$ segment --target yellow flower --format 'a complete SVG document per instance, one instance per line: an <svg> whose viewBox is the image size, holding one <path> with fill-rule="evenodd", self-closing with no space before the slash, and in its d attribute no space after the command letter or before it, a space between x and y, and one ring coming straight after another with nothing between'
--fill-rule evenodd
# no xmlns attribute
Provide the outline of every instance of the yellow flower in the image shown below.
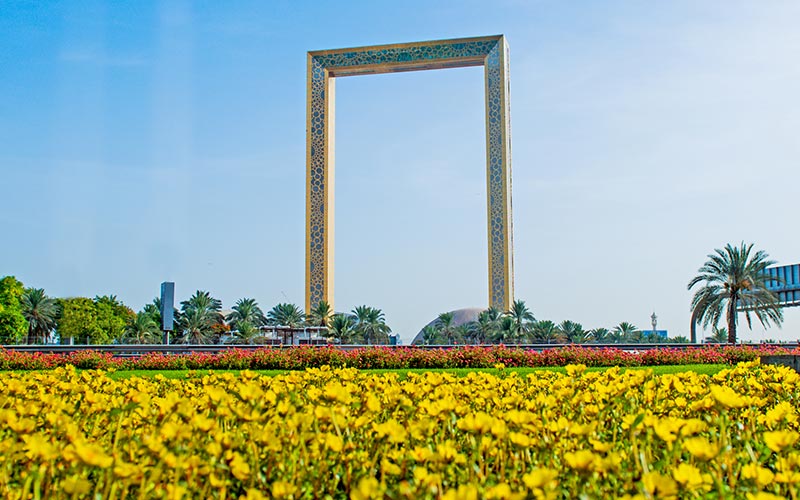
<svg viewBox="0 0 800 500"><path fill-rule="evenodd" d="M65 450L65 455L73 455L85 464L103 468L109 467L113 462L113 458L107 455L101 446L84 442L76 442Z"/></svg>
<svg viewBox="0 0 800 500"><path fill-rule="evenodd" d="M577 452L568 452L564 454L564 459L569 467L581 471L587 471L592 469L596 456L594 453L588 450L581 450Z"/></svg>
<svg viewBox="0 0 800 500"><path fill-rule="evenodd" d="M351 490L350 497L351 500L366 500L383 497L383 493L379 482L374 477L369 477L367 478L362 478L355 489Z"/></svg>
<svg viewBox="0 0 800 500"><path fill-rule="evenodd" d="M392 418L381 424L373 423L373 428L379 438L388 437L389 442L394 443L404 443L408 434L405 428L396 420Z"/></svg>
<svg viewBox="0 0 800 500"><path fill-rule="evenodd" d="M715 401L726 408L741 408L746 405L746 401L730 387L713 385L711 388L710 392Z"/></svg>
<svg viewBox="0 0 800 500"><path fill-rule="evenodd" d="M764 422L771 428L784 421L785 421L791 424L796 423L798 419L796 412L792 405L786 401L780 402L774 407L766 412Z"/></svg>
<svg viewBox="0 0 800 500"><path fill-rule="evenodd" d="M254 488L249 488L246 495L239 496L239 500L267 500L267 497L262 494L258 489Z"/></svg>
<svg viewBox="0 0 800 500"><path fill-rule="evenodd" d="M699 469L691 464L681 463L673 471L673 478L683 486L691 490L701 487L704 483L702 475Z"/></svg>
<svg viewBox="0 0 800 500"><path fill-rule="evenodd" d="M80 496L88 494L91 489L91 483L87 479L71 476L61 482L60 487L66 493L70 495Z"/></svg>
<svg viewBox="0 0 800 500"><path fill-rule="evenodd" d="M670 418L661 418L653 424L653 428L657 436L666 442L671 450L671 445L677 438L680 430L683 424L682 420Z"/></svg>
<svg viewBox="0 0 800 500"><path fill-rule="evenodd" d="M486 413L482 412L471 413L458 420L457 425L458 428L465 431L479 433L487 432L493 424L494 418Z"/></svg>
<svg viewBox="0 0 800 500"><path fill-rule="evenodd" d="M271 489L271 493L274 498L292 498L296 489L295 485L285 481L279 480L272 483Z"/></svg>
<svg viewBox="0 0 800 500"><path fill-rule="evenodd" d="M719 446L711 443L704 438L700 437L686 439L683 443L683 447L694 457L700 460L707 461L717 456L719 452Z"/></svg>
<svg viewBox="0 0 800 500"><path fill-rule="evenodd" d="M524 475L523 476L523 481L526 486L531 489L540 489L549 486L555 486L557 483L558 472L554 470L545 468L538 468Z"/></svg>
<svg viewBox="0 0 800 500"><path fill-rule="evenodd" d="M344 442L342 437L332 433L326 433L324 437L324 442L326 447L332 451L336 453L340 452L343 448Z"/></svg>
<svg viewBox="0 0 800 500"><path fill-rule="evenodd" d="M401 474L402 470L399 466L384 458L381 461L381 470L386 474L397 476Z"/></svg>
<svg viewBox="0 0 800 500"><path fill-rule="evenodd" d="M187 492L187 488L185 486L174 484L169 484L166 486L167 492L167 496L168 500L178 500L182 499Z"/></svg>
<svg viewBox="0 0 800 500"><path fill-rule="evenodd" d="M784 471L776 473L774 479L776 483L796 484L800 483L800 472Z"/></svg>
<svg viewBox="0 0 800 500"><path fill-rule="evenodd" d="M764 441L768 448L777 453L788 447L792 446L797 441L800 436L796 431L768 431L763 434Z"/></svg>
<svg viewBox="0 0 800 500"><path fill-rule="evenodd" d="M774 478L774 473L771 471L754 463L750 463L741 468L741 477L747 479L753 479L758 486L765 486L771 484Z"/></svg>
<svg viewBox="0 0 800 500"><path fill-rule="evenodd" d="M522 433L516 432L511 432L509 435L509 440L515 445L525 448L529 447L532 443L532 440L526 435Z"/></svg>
<svg viewBox="0 0 800 500"><path fill-rule="evenodd" d="M600 453L606 453L613 448L613 443L605 443L601 441L595 439L591 439L589 444L592 444L593 450Z"/></svg>
<svg viewBox="0 0 800 500"><path fill-rule="evenodd" d="M750 493L747 494L747 500L785 500L784 497L765 492L758 492L754 494Z"/></svg>
<svg viewBox="0 0 800 500"><path fill-rule="evenodd" d="M58 456L58 452L56 448L46 437L39 434L33 434L29 435L23 435L22 438L25 444L26 456L30 459L48 461Z"/></svg>
<svg viewBox="0 0 800 500"><path fill-rule="evenodd" d="M642 483L646 491L655 497L660 498L674 498L678 492L676 483L672 478L660 474L656 472L650 472L642 476Z"/></svg>
<svg viewBox="0 0 800 500"><path fill-rule="evenodd" d="M441 496L442 500L478 500L479 496L477 487L473 485L460 485L457 489L453 488L446 491L444 495Z"/></svg>
<svg viewBox="0 0 800 500"><path fill-rule="evenodd" d="M508 483L500 483L486 490L485 494L485 498L490 500L494 499L503 500L520 500L525 498L525 493L514 493Z"/></svg>
<svg viewBox="0 0 800 500"><path fill-rule="evenodd" d="M234 453L229 463L229 465L231 472L235 477L241 481L245 481L249 477L250 471L250 466L248 462L238 453Z"/></svg>
<svg viewBox="0 0 800 500"><path fill-rule="evenodd" d="M132 476L140 472L139 468L133 464L123 463L119 463L114 466L113 471L115 476L121 478L127 478Z"/></svg>

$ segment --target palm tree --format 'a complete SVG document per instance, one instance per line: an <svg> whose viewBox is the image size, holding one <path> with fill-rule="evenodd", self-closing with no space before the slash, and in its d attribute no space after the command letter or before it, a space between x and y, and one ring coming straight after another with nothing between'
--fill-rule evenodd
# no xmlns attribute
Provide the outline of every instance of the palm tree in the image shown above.
<svg viewBox="0 0 800 500"><path fill-rule="evenodd" d="M144 310L137 313L126 325L123 337L123 342L131 344L139 344L156 343L160 341L161 333L159 325L155 322L150 314Z"/></svg>
<svg viewBox="0 0 800 500"><path fill-rule="evenodd" d="M541 320L535 322L532 327L532 334L535 341L549 344L560 340L560 335L558 327L550 320Z"/></svg>
<svg viewBox="0 0 800 500"><path fill-rule="evenodd" d="M275 306L268 312L266 317L268 326L283 326L292 329L289 331L291 338L290 344L294 344L294 330L302 327L305 322L305 315L302 310L297 305L289 303L280 303ZM283 341L286 342L285 333Z"/></svg>
<svg viewBox="0 0 800 500"><path fill-rule="evenodd" d="M453 337L455 330L454 319L454 315L452 312L440 313L434 325L447 344L453 344Z"/></svg>
<svg viewBox="0 0 800 500"><path fill-rule="evenodd" d="M511 316L503 315L498 319L498 328L496 338L500 343L508 343L515 342L518 338L516 333L514 320Z"/></svg>
<svg viewBox="0 0 800 500"><path fill-rule="evenodd" d="M712 327L713 335L706 340L706 342L711 343L724 343L728 342L728 337L729 333L726 327L720 328Z"/></svg>
<svg viewBox="0 0 800 500"><path fill-rule="evenodd" d="M593 339L594 343L600 344L607 343L610 337L610 331L606 328L600 327L594 329L590 332Z"/></svg>
<svg viewBox="0 0 800 500"><path fill-rule="evenodd" d="M575 322L568 320L566 320L561 322L557 327L560 334L570 343L583 343L590 339L589 333L585 331L580 323Z"/></svg>
<svg viewBox="0 0 800 500"><path fill-rule="evenodd" d="M322 299L317 305L309 310L306 318L309 326L314 326L328 328L333 312L328 302Z"/></svg>
<svg viewBox="0 0 800 500"><path fill-rule="evenodd" d="M475 328L475 332L476 340L480 343L484 343L492 340L497 337L499 326L500 311L493 307L491 307L479 313L477 322Z"/></svg>
<svg viewBox="0 0 800 500"><path fill-rule="evenodd" d="M439 333L435 326L428 325L423 328L422 333L422 339L424 345L430 345L434 343Z"/></svg>
<svg viewBox="0 0 800 500"><path fill-rule="evenodd" d="M221 313L222 305L221 301L211 296L209 292L198 290L188 300L181 302L181 309L177 319L177 331L181 337L181 343L212 343L215 339L215 334L219 331L224 319Z"/></svg>
<svg viewBox="0 0 800 500"><path fill-rule="evenodd" d="M454 343L471 344L474 342L472 342L474 331L472 322L468 322L455 327L453 335Z"/></svg>
<svg viewBox="0 0 800 500"><path fill-rule="evenodd" d="M613 328L612 333L612 337L615 342L623 343L626 342L636 342L637 337L641 339L641 333L636 326L628 322L622 322Z"/></svg>
<svg viewBox="0 0 800 500"><path fill-rule="evenodd" d="M28 323L28 330L27 343L30 344L46 342L55 326L59 312L56 300L47 296L43 289L30 288L25 290L20 299L21 312Z"/></svg>
<svg viewBox="0 0 800 500"><path fill-rule="evenodd" d="M208 315L209 319L213 323L221 323L223 318L220 312L222 308L222 302L218 299L212 297L209 292L198 290L188 300L181 302L181 311L184 312L189 309L196 309Z"/></svg>
<svg viewBox="0 0 800 500"><path fill-rule="evenodd" d="M359 333L366 344L381 343L388 343L388 334L391 333L391 329L385 322L385 318L384 313L379 309L363 305L355 308L353 311L356 321L355 330Z"/></svg>
<svg viewBox="0 0 800 500"><path fill-rule="evenodd" d="M238 300L232 308L232 312L226 316L226 320L231 326L233 330L238 330L240 325L246 324L253 328L257 329L266 324L266 318L262 310L255 299L249 298L243 298Z"/></svg>
<svg viewBox="0 0 800 500"><path fill-rule="evenodd" d="M157 325L161 328L162 323L161 304L161 299L157 297L153 299L152 303L146 304L143 308L142 312L144 312L150 316ZM179 317L176 313L175 318Z"/></svg>
<svg viewBox="0 0 800 500"><path fill-rule="evenodd" d="M512 337L519 342L527 339L528 334L530 333L531 325L536 319L523 300L515 300L507 314L508 316L512 318L511 333Z"/></svg>
<svg viewBox="0 0 800 500"><path fill-rule="evenodd" d="M179 327L181 335L179 342L187 344L202 344L211 343L213 339L214 329L213 317L205 310L193 308L188 308L181 313Z"/></svg>
<svg viewBox="0 0 800 500"><path fill-rule="evenodd" d="M346 314L336 314L330 317L327 333L328 338L338 339L340 343L346 343L350 341L353 334L354 333L355 319L352 315Z"/></svg>
<svg viewBox="0 0 800 500"><path fill-rule="evenodd" d="M703 287L694 294L691 307L696 319L705 328L709 326L716 327L724 312L727 321L728 343L736 343L737 316L739 311L744 312L748 327L752 328L752 313L764 327L769 327L773 323L780 327L783 319L777 295L766 288L769 281L781 281L767 274L767 267L776 263L768 259L768 254L760 249L751 256L753 245L742 242L738 248L728 243L724 249L715 249L715 254L708 255L709 260L698 270L698 274L688 284L689 291L699 283L704 282Z"/></svg>
<svg viewBox="0 0 800 500"><path fill-rule="evenodd" d="M236 323L236 327L233 333L234 343L241 344L253 344L257 337L259 337L261 333L260 328L254 325L248 320L240 320Z"/></svg>

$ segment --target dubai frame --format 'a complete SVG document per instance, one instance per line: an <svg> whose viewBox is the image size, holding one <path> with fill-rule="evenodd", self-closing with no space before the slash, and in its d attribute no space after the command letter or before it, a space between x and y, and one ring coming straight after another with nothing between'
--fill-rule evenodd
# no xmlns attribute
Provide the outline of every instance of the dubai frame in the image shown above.
<svg viewBox="0 0 800 500"><path fill-rule="evenodd" d="M508 48L503 35L362 47L345 49L314 51L308 53L307 94L306 273L306 312L323 300L327 301L333 310L334 218L334 140L335 78L350 76L475 66L485 67L488 240L489 301L491 306L507 312L513 301L513 237L511 191L511 155Z"/></svg>

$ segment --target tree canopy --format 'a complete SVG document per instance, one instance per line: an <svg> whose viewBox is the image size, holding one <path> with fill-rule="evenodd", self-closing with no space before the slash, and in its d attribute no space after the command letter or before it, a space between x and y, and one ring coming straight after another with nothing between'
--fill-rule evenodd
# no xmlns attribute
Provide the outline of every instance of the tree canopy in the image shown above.
<svg viewBox="0 0 800 500"><path fill-rule="evenodd" d="M752 315L766 328L774 324L780 327L783 319L777 295L766 287L768 282L779 280L767 274L767 267L775 264L762 249L753 253L753 245L742 242L739 247L728 244L722 249L715 249L713 254L709 254L706 263L698 269L698 273L688 284L689 291L697 285L703 284L693 297L691 305L693 316L704 328L709 326L716 328L724 314L727 321L728 343L735 343L737 338L737 320L739 311L745 315L748 327L752 328Z"/></svg>
<svg viewBox="0 0 800 500"><path fill-rule="evenodd" d="M6 344L11 343L16 343L22 340L28 334L28 324L23 314L20 302L24 293L24 285L13 276L5 276L0 281L0 343Z"/></svg>

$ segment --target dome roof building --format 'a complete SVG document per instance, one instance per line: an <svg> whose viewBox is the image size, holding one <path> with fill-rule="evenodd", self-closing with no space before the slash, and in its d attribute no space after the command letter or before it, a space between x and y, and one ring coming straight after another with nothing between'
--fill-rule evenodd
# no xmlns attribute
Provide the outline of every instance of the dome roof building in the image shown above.
<svg viewBox="0 0 800 500"><path fill-rule="evenodd" d="M472 322L477 321L479 314L486 309L480 308L472 307L474 308L465 308L449 311L453 316L453 326L458 326ZM414 338L411 343L413 345L423 345L423 332L426 327L435 325L438 320L438 316L423 327Z"/></svg>

